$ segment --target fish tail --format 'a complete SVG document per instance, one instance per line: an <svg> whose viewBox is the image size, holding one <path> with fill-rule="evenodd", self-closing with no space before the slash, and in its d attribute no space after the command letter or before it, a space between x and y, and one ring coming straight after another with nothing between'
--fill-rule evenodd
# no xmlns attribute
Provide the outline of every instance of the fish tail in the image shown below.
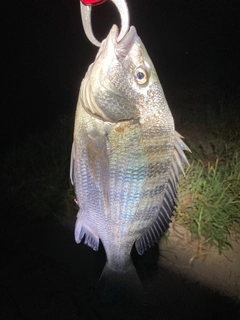
<svg viewBox="0 0 240 320"><path fill-rule="evenodd" d="M120 272L112 269L108 262L107 262L103 270L100 278L96 287L96 295L97 299L104 303L112 303L119 302L127 300L132 300L138 303L142 304L146 304L145 294L143 286L139 278L135 268L133 264L129 267L127 271Z"/></svg>

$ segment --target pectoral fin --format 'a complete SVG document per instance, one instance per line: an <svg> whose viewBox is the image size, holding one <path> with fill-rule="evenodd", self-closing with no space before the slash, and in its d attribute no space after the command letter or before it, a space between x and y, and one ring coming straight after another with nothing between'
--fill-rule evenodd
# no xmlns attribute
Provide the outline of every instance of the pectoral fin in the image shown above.
<svg viewBox="0 0 240 320"><path fill-rule="evenodd" d="M74 184L74 168L75 152L74 143L73 141L71 153L70 166L70 180L73 186Z"/></svg>
<svg viewBox="0 0 240 320"><path fill-rule="evenodd" d="M107 215L109 208L109 162L107 148L107 137L105 134L100 136L98 135L88 135L87 143L87 147L88 163L90 174L95 184L96 188L101 195L104 202L104 211Z"/></svg>

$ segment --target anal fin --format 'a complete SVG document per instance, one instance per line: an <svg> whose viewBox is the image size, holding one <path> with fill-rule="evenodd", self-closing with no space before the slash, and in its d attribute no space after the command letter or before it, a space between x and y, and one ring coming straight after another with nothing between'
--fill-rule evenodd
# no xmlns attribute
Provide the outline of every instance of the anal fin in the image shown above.
<svg viewBox="0 0 240 320"><path fill-rule="evenodd" d="M85 234L84 244L88 245L90 247L95 251L97 251L99 247L99 238L94 235L92 235L94 234L87 229L89 228L84 227L79 217L77 217L77 220L75 226L75 241L78 243L80 243L84 236Z"/></svg>

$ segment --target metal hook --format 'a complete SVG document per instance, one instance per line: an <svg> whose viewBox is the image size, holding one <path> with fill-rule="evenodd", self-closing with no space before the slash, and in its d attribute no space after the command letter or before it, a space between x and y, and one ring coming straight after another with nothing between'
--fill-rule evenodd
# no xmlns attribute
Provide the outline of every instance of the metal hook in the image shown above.
<svg viewBox="0 0 240 320"><path fill-rule="evenodd" d="M101 43L96 39L94 35L92 30L91 19L91 5L85 5L80 2L81 13L83 26L86 35L90 42L92 42L94 45L99 47ZM111 0L116 6L120 14L121 22L121 30L118 37L117 41L119 42L125 35L128 32L129 28L129 13L127 5L126 0Z"/></svg>

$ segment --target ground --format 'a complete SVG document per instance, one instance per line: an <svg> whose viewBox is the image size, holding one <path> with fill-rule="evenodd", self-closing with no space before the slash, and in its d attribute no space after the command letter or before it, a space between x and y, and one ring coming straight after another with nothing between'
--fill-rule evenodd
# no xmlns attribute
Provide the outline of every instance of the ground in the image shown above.
<svg viewBox="0 0 240 320"><path fill-rule="evenodd" d="M236 301L220 295L216 290L211 290L201 285L197 279L190 279L173 272L172 268L166 265L165 249L155 247L149 250L141 257L137 255L132 256L149 298L149 305L140 305L137 301L121 301L111 304L102 304L94 298L94 289L106 259L103 250L95 252L83 244L78 245L74 242L73 233L73 226L71 222L58 221L50 219L32 220L28 217L17 220L14 211L3 219L3 230L1 238L1 250L2 254L1 271L1 319L32 320L60 319L64 320L87 319L91 320L124 319L201 319L205 317L209 319L239 319L240 307Z"/></svg>
<svg viewBox="0 0 240 320"><path fill-rule="evenodd" d="M197 281L203 285L219 292L220 293L233 299L240 300L240 239L239 235L232 235L231 241L232 247L225 250L220 254L218 248L215 246L210 246L205 243L205 239L200 239L192 235L187 228L177 222L173 222L170 227L170 234L166 241L162 241L160 244L160 251L162 254L161 265L169 270L172 270L178 274L180 274L190 281Z"/></svg>
<svg viewBox="0 0 240 320"><path fill-rule="evenodd" d="M0 241L1 253L1 281L0 292L1 298L0 319L7 320L46 320L50 319L69 320L85 319L92 320L103 320L114 319L118 320L149 319L155 320L204 319L223 319L236 320L240 318L239 290L240 284L239 238L235 237L233 241L233 250L226 251L220 256L215 248L200 246L198 240L191 237L188 229L176 223L172 224L167 244L163 238L160 244L146 251L141 257L133 251L133 259L137 270L145 288L148 298L148 304L143 305L136 301L122 300L109 304L103 304L95 298L95 287L105 263L105 257L103 247L97 253L82 243L77 245L74 240L74 227L75 215L66 214L64 218L39 218L34 212L26 214L18 207L14 207L13 200L2 205L1 235ZM192 130L194 134L189 135L190 129L182 125L179 130L178 123L185 123L181 118L177 123L177 130L190 140L205 142L209 149L210 156L212 151L209 145L209 138L204 127ZM197 112L201 108L192 101L186 108L184 114Z"/></svg>

